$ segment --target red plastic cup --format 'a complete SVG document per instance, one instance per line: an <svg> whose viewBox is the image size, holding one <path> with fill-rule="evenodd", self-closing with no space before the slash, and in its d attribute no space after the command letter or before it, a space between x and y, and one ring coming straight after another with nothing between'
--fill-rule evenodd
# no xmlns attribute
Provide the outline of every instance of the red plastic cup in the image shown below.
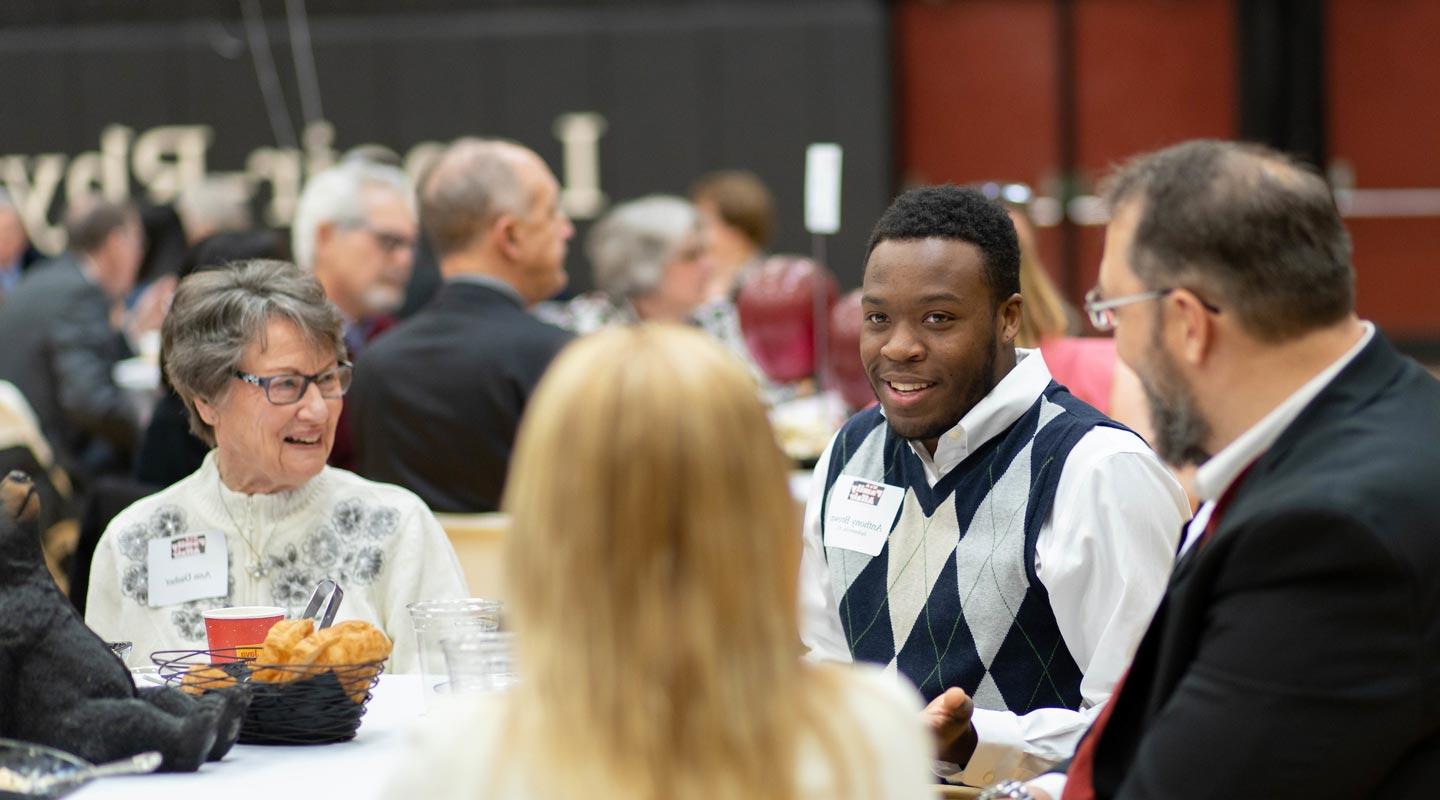
<svg viewBox="0 0 1440 800"><path fill-rule="evenodd" d="M257 657L270 628L285 617L286 609L279 607L228 607L210 610L203 613L209 647L213 650L224 650L235 649L235 657L212 653L211 662L218 663Z"/></svg>

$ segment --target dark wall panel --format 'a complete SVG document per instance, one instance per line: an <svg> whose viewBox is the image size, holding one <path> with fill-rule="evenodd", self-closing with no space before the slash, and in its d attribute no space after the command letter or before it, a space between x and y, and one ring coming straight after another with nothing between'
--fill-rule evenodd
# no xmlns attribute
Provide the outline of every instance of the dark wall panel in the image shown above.
<svg viewBox="0 0 1440 800"><path fill-rule="evenodd" d="M708 127L713 123L704 112L706 92L697 93L694 87L707 85L702 77L707 74L695 52L700 35L658 36L646 31L618 31L604 38L596 53L599 107L608 109L609 127L602 142L602 186L619 180L637 193L676 191L712 160L705 158L706 143L717 139ZM658 98L670 98L667 114L653 114L648 112ZM669 65L667 69L656 69L657 64Z"/></svg>
<svg viewBox="0 0 1440 800"><path fill-rule="evenodd" d="M881 0L675 2L452 2L437 0L406 4L311 0L309 24L325 116L334 125L336 150L373 141L404 151L418 143L469 134L511 137L533 147L561 173L561 148L553 130L557 117L568 112L598 111L609 124L599 144L601 187L613 202L656 191L683 193L699 172L724 167L751 167L774 188L781 215L776 249L808 251L810 242L802 227L803 148L813 140L837 141L846 147L842 226L829 252L852 255L833 264L847 285L858 284L860 246L892 190L888 12ZM214 128L207 156L210 170L241 171L253 150L277 146L236 2L56 3L48 10L7 8L0 44L0 155L93 151L105 126L117 122L142 130L163 124L201 124ZM288 123L299 135L304 123L282 2L261 0ZM589 284L575 246L570 264L577 289Z"/></svg>

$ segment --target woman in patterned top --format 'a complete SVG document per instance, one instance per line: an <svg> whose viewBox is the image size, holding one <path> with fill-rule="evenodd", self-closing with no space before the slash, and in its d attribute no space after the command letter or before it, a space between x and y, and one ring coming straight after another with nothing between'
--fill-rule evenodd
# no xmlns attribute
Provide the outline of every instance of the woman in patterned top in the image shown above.
<svg viewBox="0 0 1440 800"><path fill-rule="evenodd" d="M162 330L162 358L166 377L186 405L192 431L212 448L197 472L133 505L114 518L99 542L91 570L86 622L106 639L134 641L134 662L145 662L152 650L205 647L203 610L227 606L280 606L295 614L321 579L334 578L346 591L340 617L366 620L382 628L395 642L391 671L417 670L415 641L405 604L414 600L464 597L467 591L456 557L435 517L412 492L326 466L352 365L346 362L340 315L312 276L285 262L256 260L189 276L180 285Z"/></svg>

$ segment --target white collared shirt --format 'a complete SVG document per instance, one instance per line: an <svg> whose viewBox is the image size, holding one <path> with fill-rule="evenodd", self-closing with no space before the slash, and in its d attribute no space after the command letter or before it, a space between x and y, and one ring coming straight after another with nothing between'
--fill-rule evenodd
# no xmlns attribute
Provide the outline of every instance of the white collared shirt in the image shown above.
<svg viewBox="0 0 1440 800"><path fill-rule="evenodd" d="M1255 424L1196 470L1196 490L1204 502L1186 529L1181 555L1189 549L1208 525L1218 499L1250 464L1264 454L1309 404L1374 338L1375 326L1368 321L1362 323L1364 331L1358 342L1336 361L1308 381ZM1028 784L1058 799L1064 793L1065 775L1047 774Z"/></svg>
<svg viewBox="0 0 1440 800"><path fill-rule="evenodd" d="M966 768L955 777L974 786L1009 778L1029 778L1069 755L1128 665L1166 585L1180 531L1190 506L1178 482L1139 437L1118 429L1098 426L1081 437L1062 468L1052 513L1038 532L1035 569L1051 600L1052 610L1068 649L1082 671L1082 711L1048 707L1024 715L976 708L973 721L980 743ZM951 429L940 437L933 458L919 442L910 442L932 486L961 463L971 452L1007 429L1035 403L1052 378L1037 350L1017 349L1017 365ZM800 592L803 639L813 658L851 661L828 574L820 512L832 441L817 465L806 506Z"/></svg>

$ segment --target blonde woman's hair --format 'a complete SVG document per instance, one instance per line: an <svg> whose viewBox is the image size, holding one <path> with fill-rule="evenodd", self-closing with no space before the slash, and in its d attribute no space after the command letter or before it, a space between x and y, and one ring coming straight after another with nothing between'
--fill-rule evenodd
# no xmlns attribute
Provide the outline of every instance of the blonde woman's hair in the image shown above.
<svg viewBox="0 0 1440 800"><path fill-rule="evenodd" d="M1039 256L1033 224L1024 210L1007 204L1007 211L1015 225L1020 245L1020 281L1023 300L1021 324L1015 345L1029 348L1038 347L1044 339L1078 333L1079 316L1063 297L1048 273Z"/></svg>
<svg viewBox="0 0 1440 800"><path fill-rule="evenodd" d="M553 363L526 409L503 503L513 522L507 545L507 579L524 678L510 705L508 752L545 797L622 797L646 800L793 798L801 741L810 736L830 758L842 787L854 783L841 773L854 763L834 715L842 705L831 674L802 666L797 626L798 509L787 488L787 467L746 368L704 334L675 326L641 324L608 329L572 343ZM544 768L559 754L563 767Z"/></svg>

